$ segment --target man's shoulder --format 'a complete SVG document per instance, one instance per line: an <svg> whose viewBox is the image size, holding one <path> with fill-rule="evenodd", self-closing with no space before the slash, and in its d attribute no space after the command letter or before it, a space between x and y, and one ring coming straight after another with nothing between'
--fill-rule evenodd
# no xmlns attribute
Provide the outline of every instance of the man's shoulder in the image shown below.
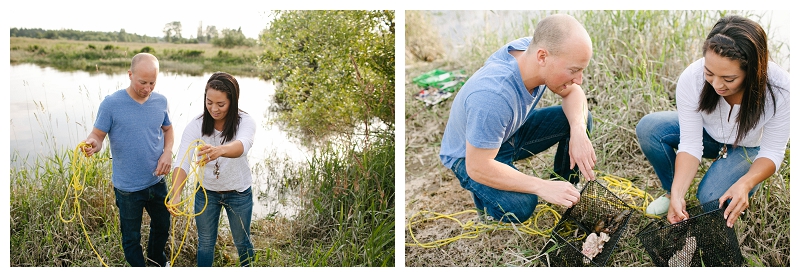
<svg viewBox="0 0 800 277"><path fill-rule="evenodd" d="M125 98L122 97L127 96L127 93L125 89L121 89L111 93L105 96L101 102L101 106L106 105L115 105L119 103Z"/></svg>
<svg viewBox="0 0 800 277"><path fill-rule="evenodd" d="M150 96L152 99L160 101L167 101L167 99L165 95L161 93L157 92L152 92Z"/></svg>
<svg viewBox="0 0 800 277"><path fill-rule="evenodd" d="M507 46L509 46L516 50L524 50L529 46L532 41L532 37L522 37L508 43Z"/></svg>

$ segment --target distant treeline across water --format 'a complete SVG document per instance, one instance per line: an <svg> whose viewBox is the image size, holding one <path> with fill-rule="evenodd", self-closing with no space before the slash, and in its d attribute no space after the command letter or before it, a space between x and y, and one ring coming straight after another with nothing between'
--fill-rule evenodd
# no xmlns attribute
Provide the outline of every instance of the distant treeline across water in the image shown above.
<svg viewBox="0 0 800 277"><path fill-rule="evenodd" d="M98 41L121 42L132 42L155 43L162 39L161 38L135 34L136 33L128 33L123 29L114 32L82 31L69 29L55 30L47 30L39 28L10 28L10 37L24 37L46 39L62 39L84 41Z"/></svg>

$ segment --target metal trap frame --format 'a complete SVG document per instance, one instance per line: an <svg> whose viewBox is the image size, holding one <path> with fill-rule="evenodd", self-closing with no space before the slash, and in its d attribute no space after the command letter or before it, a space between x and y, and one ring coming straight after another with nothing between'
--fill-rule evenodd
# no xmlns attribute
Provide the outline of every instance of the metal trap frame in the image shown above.
<svg viewBox="0 0 800 277"><path fill-rule="evenodd" d="M644 227L636 236L640 241L654 264L659 267L721 267L742 266L743 259L735 230L727 227L723 213L728 203L719 209L719 200L714 200L691 208L686 210L690 215L689 219L677 223L671 224L664 218L654 220Z"/></svg>
<svg viewBox="0 0 800 277"><path fill-rule="evenodd" d="M614 250L629 221L635 210L627 204L605 186L596 181L589 181L581 190L581 198L579 202L566 210L552 231L550 239L539 254L539 259L545 266L558 267L562 266L573 267L600 267L604 266ZM604 243L602 251L591 259L582 252L584 241L593 232L597 222L610 217L621 217L615 230L609 234L610 239Z"/></svg>

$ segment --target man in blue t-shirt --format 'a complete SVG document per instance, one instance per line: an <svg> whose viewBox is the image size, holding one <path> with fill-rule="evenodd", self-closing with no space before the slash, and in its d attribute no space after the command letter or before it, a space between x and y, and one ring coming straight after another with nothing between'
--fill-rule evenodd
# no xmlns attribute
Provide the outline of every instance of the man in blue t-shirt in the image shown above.
<svg viewBox="0 0 800 277"><path fill-rule="evenodd" d="M476 208L495 219L507 222L523 222L530 217L540 197L548 202L570 207L579 201L580 193L574 186L579 180L579 172L588 180L594 180L593 168L597 158L587 132L592 127L585 94L581 87L583 71L587 67L592 55L591 39L581 24L571 16L559 14L546 17L539 22L532 38L522 38L509 43L490 56L484 65L470 77L454 99L443 137L440 155L441 162L453 171L463 187L472 192ZM557 144L554 171L562 180L555 179L547 180L520 173L512 163L541 152ZM562 105L534 109L546 88L562 97Z"/></svg>
<svg viewBox="0 0 800 277"><path fill-rule="evenodd" d="M168 266L164 250L169 235L170 215L164 203L167 193L167 187L163 176L169 172L172 163L173 131L169 117L167 101L164 95L153 92L159 69L157 57L147 53L140 53L133 57L128 75L131 82L128 88L114 92L101 102L93 129L85 141L91 148L84 150L88 156L101 151L104 138L108 135L112 158L112 182L114 186L116 201L119 212L123 248L126 260L132 266L143 266L147 265ZM147 249L147 260L145 260L140 241L143 210L147 211L151 219L150 226L150 234Z"/></svg>

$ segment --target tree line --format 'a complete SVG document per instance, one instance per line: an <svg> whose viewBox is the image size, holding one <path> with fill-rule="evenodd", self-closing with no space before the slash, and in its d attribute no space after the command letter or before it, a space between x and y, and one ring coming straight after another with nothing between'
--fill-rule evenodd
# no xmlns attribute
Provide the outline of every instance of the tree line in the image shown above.
<svg viewBox="0 0 800 277"><path fill-rule="evenodd" d="M220 31L215 26L210 25L203 28L202 24L198 28L196 37L185 38L181 36L182 30L182 26L180 21L173 21L166 24L163 30L164 37L155 37L126 32L124 28L119 31L108 32L92 31L82 31L69 29L53 30L47 30L39 28L10 28L10 37L23 37L43 39L60 39L82 41L125 42L130 42L151 43L164 42L178 44L187 44L210 43L217 47L230 48L238 46L252 46L256 45L257 40L248 38L242 32L241 27L237 29L231 29L225 28Z"/></svg>
<svg viewBox="0 0 800 277"><path fill-rule="evenodd" d="M10 37L23 37L45 39L61 39L83 41L127 42L133 42L154 43L159 41L159 38L136 34L134 33L127 33L124 28L119 31L113 32L83 31L69 29L55 30L47 30L39 28L10 28Z"/></svg>

